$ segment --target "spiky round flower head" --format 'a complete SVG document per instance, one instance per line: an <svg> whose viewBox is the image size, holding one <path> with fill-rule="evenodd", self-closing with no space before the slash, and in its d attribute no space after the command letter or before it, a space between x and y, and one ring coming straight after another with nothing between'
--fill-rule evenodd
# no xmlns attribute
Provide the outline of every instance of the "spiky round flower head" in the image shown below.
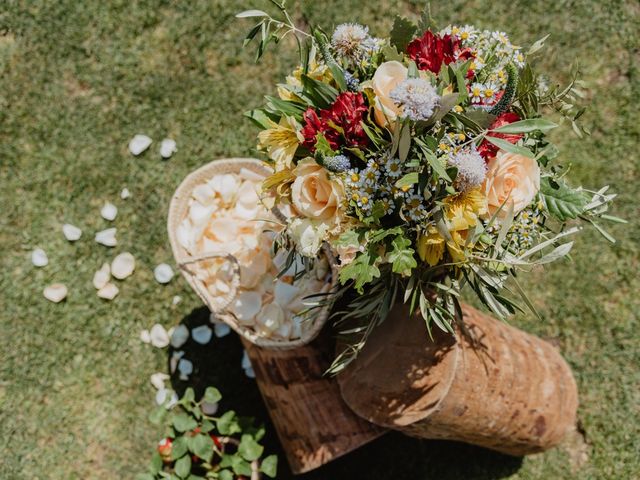
<svg viewBox="0 0 640 480"><path fill-rule="evenodd" d="M435 88L427 81L423 79L415 78L403 81L391 91L390 97L397 105L402 107L402 112L404 116L414 121L425 120L429 119L432 115L440 100Z"/></svg>
<svg viewBox="0 0 640 480"><path fill-rule="evenodd" d="M325 168L330 171L335 173L339 173L347 171L351 166L349 158L344 155L338 155L332 156L325 157L322 161Z"/></svg>
<svg viewBox="0 0 640 480"><path fill-rule="evenodd" d="M485 162L481 155L474 149L464 149L448 157L449 164L457 168L458 172L455 182L455 186L461 191L468 191L481 185L485 179L487 167Z"/></svg>
<svg viewBox="0 0 640 480"><path fill-rule="evenodd" d="M338 54L348 58L353 58L357 57L363 47L366 40L369 39L368 27L363 26L355 23L345 23L336 27L331 39L331 45Z"/></svg>

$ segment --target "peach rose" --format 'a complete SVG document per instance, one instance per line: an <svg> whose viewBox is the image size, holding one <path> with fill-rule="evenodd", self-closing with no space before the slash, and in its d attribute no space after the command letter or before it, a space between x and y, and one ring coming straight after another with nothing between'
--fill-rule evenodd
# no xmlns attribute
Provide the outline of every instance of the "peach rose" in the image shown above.
<svg viewBox="0 0 640 480"><path fill-rule="evenodd" d="M389 123L393 123L396 119L400 111L390 97L390 93L403 81L407 79L408 69L401 63L397 61L389 61L381 64L377 69L369 85L373 90L375 94L374 112L377 123L382 127L386 127Z"/></svg>
<svg viewBox="0 0 640 480"><path fill-rule="evenodd" d="M523 155L499 151L497 155L489 161L485 180L481 188L487 198L489 215L493 216L500 206L506 204L497 216L503 219L506 215L507 208L512 202L515 215L531 203L540 189L540 169L536 161Z"/></svg>
<svg viewBox="0 0 640 480"><path fill-rule="evenodd" d="M339 181L331 179L327 170L320 166L311 158L307 158L300 161L293 171L295 179L291 187L291 195L292 203L299 213L308 218L323 220L334 219L338 216L340 205L344 197L344 188Z"/></svg>

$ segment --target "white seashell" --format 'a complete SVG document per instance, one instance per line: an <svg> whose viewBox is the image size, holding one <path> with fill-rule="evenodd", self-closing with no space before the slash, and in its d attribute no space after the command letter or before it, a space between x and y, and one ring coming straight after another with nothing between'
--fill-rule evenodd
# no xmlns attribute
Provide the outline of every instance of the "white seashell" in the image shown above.
<svg viewBox="0 0 640 480"><path fill-rule="evenodd" d="M150 376L150 381L153 386L158 390L161 390L165 388L164 383L164 382L170 378L171 377L167 374L163 372L157 372L159 373L155 373Z"/></svg>
<svg viewBox="0 0 640 480"><path fill-rule="evenodd" d="M116 235L117 229L115 228L110 228L96 233L95 237L95 241L100 244L105 245L103 246L113 247L117 245Z"/></svg>
<svg viewBox="0 0 640 480"><path fill-rule="evenodd" d="M243 167L243 168L240 169L239 175L242 179L247 180L249 180L255 182L263 182L266 177L263 175L252 170Z"/></svg>
<svg viewBox="0 0 640 480"><path fill-rule="evenodd" d="M218 409L218 403L214 403L202 402L201 407L202 412L206 415L210 416L215 415Z"/></svg>
<svg viewBox="0 0 640 480"><path fill-rule="evenodd" d="M111 264L111 274L117 279L122 280L130 276L134 272L135 268L135 259L131 253L127 252L123 252L115 257Z"/></svg>
<svg viewBox="0 0 640 480"><path fill-rule="evenodd" d="M246 291L237 295L230 307L230 309L241 323L252 324L254 318L260 311L262 304L262 300L260 295L258 292Z"/></svg>
<svg viewBox="0 0 640 480"><path fill-rule="evenodd" d="M63 234L68 241L75 241L79 240L82 234L82 230L74 225L68 224L64 224L62 227Z"/></svg>
<svg viewBox="0 0 640 480"><path fill-rule="evenodd" d="M245 375L249 378L254 379L255 379L255 372L253 368L249 368L244 370Z"/></svg>
<svg viewBox="0 0 640 480"><path fill-rule="evenodd" d="M146 150L150 146L152 142L152 138L142 134L138 134L133 137L129 143L128 147L130 152L135 156L139 155Z"/></svg>
<svg viewBox="0 0 640 480"><path fill-rule="evenodd" d="M155 399L157 405L164 405L167 400L166 408L170 409L177 404L178 400L178 396L174 391L170 389L163 388L158 390L156 394Z"/></svg>
<svg viewBox="0 0 640 480"><path fill-rule="evenodd" d="M101 210L101 216L105 219L109 221L113 221L116 217L118 211L116 206L109 202L108 202L106 203L105 203Z"/></svg>
<svg viewBox="0 0 640 480"><path fill-rule="evenodd" d="M293 300L300 292L300 288L278 280L275 284L274 293L274 299L276 303L282 307L289 305Z"/></svg>
<svg viewBox="0 0 640 480"><path fill-rule="evenodd" d="M180 372L179 378L182 380L188 380L189 375L193 372L193 365L191 361L185 358L181 358L178 363L178 367L177 367L179 374Z"/></svg>
<svg viewBox="0 0 640 480"><path fill-rule="evenodd" d="M231 332L230 326L224 323L216 323L214 326L214 331L215 335L217 338L221 338L227 335Z"/></svg>
<svg viewBox="0 0 640 480"><path fill-rule="evenodd" d="M180 348L185 344L189 337L189 331L187 327L183 324L179 324L173 331L171 335L170 334L171 340L171 346L174 348Z"/></svg>
<svg viewBox="0 0 640 480"><path fill-rule="evenodd" d="M131 194L127 187L123 188L120 194L120 198L124 200L125 199L129 198L131 195Z"/></svg>
<svg viewBox="0 0 640 480"><path fill-rule="evenodd" d="M212 331L210 327L206 325L201 325L201 326L194 328L191 333L192 338L198 343L203 345L208 344L212 337Z"/></svg>
<svg viewBox="0 0 640 480"><path fill-rule="evenodd" d="M178 362L184 355L184 351L174 351L172 354L170 361L170 369L171 373L174 373L177 367Z"/></svg>
<svg viewBox="0 0 640 480"><path fill-rule="evenodd" d="M65 299L67 295L68 291L67 287L63 284L57 283L48 286L44 289L43 294L46 299L54 303L58 303Z"/></svg>
<svg viewBox="0 0 640 480"><path fill-rule="evenodd" d="M163 326L159 324L154 324L150 331L151 344L158 348L163 348L169 345L170 341L169 336L167 332Z"/></svg>
<svg viewBox="0 0 640 480"><path fill-rule="evenodd" d="M202 184L194 188L192 195L196 201L205 206L208 206L215 202L216 194L212 187L208 184Z"/></svg>
<svg viewBox="0 0 640 480"><path fill-rule="evenodd" d="M118 295L119 291L118 287L114 284L108 282L106 285L99 289L97 293L98 297L108 300L112 300Z"/></svg>
<svg viewBox="0 0 640 480"><path fill-rule="evenodd" d="M175 295L172 300L172 304L174 305L178 305L182 300L182 299L179 295Z"/></svg>
<svg viewBox="0 0 640 480"><path fill-rule="evenodd" d="M104 287L109 281L111 277L111 272L110 267L108 263L104 263L100 269L95 272L93 279L93 286L98 290Z"/></svg>
<svg viewBox="0 0 640 480"><path fill-rule="evenodd" d="M246 350L244 350L241 362L241 367L245 370L252 367L251 361Z"/></svg>
<svg viewBox="0 0 640 480"><path fill-rule="evenodd" d="M167 159L171 157L177 150L175 141L167 138L162 140L160 148L160 154L162 158Z"/></svg>
<svg viewBox="0 0 640 480"><path fill-rule="evenodd" d="M34 266L39 267L43 267L47 265L48 263L48 258L43 249L37 248L32 252L31 257L32 262Z"/></svg>
<svg viewBox="0 0 640 480"><path fill-rule="evenodd" d="M151 342L151 338L149 330L145 329L143 329L140 333L139 337L142 342L148 344Z"/></svg>
<svg viewBox="0 0 640 480"><path fill-rule="evenodd" d="M154 276L157 282L162 284L166 284L170 282L174 275L172 268L168 264L162 263L155 267L154 272Z"/></svg>

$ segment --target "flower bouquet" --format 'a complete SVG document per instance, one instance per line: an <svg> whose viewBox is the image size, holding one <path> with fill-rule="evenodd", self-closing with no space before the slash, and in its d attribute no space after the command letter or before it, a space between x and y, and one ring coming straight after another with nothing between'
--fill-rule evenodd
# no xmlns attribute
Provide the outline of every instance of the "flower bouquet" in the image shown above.
<svg viewBox="0 0 640 480"><path fill-rule="evenodd" d="M398 16L388 37L374 37L366 26L350 23L339 25L330 35L317 27L308 32L298 29L282 2L272 1L278 10L274 16L259 9L242 12L237 17L257 19L244 44L258 40L257 58L262 56L267 46L293 36L300 52L300 64L277 88L277 96L267 95L263 106L245 114L259 127L258 148L267 154L275 172L263 182L263 190L277 207L287 206L292 212L279 238L303 257L314 258L325 244L338 256L340 288L329 295L349 297L344 310L335 318L350 344L336 359L330 371L336 374L355 358L376 326L380 325L397 302L408 304L410 316L421 315L430 334L433 327L452 333L464 326L460 297L463 286L468 286L497 317L503 318L521 308L509 293L517 293L531 310L535 310L518 283L518 273L567 257L573 243L568 238L580 230L579 222L591 224L609 240L614 241L600 224L601 220L621 221L605 213L614 195L605 187L595 191L569 184L569 168L558 161L558 150L546 134L560 123L570 124L577 135L589 133L578 123L583 110L573 102L582 95L575 77L566 87L552 86L547 78L536 71L535 64L544 47L544 38L524 48L514 44L504 32L479 29L471 25L437 28L427 11L417 24Z"/></svg>

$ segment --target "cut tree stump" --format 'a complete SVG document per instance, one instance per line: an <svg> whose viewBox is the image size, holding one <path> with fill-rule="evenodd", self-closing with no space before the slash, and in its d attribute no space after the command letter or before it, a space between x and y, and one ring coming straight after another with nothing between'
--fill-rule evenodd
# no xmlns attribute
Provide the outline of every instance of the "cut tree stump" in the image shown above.
<svg viewBox="0 0 640 480"><path fill-rule="evenodd" d="M385 322L372 333L360 355L337 377L343 398L356 413L368 421L420 438L456 440L478 445L512 455L521 455L543 451L559 444L575 426L578 401L576 384L569 367L555 348L539 338L521 331L463 304L465 332L458 330L456 338L432 325L434 340L429 339L422 318L410 318L405 305L394 308Z"/></svg>
<svg viewBox="0 0 640 480"><path fill-rule="evenodd" d="M275 350L258 347L243 339L244 344L256 375L256 380L294 475L304 473L319 467L370 442L383 434L386 430L361 419L348 407L342 398L335 378L323 376L334 357L335 343L326 329L317 339L307 345L289 350Z"/></svg>

